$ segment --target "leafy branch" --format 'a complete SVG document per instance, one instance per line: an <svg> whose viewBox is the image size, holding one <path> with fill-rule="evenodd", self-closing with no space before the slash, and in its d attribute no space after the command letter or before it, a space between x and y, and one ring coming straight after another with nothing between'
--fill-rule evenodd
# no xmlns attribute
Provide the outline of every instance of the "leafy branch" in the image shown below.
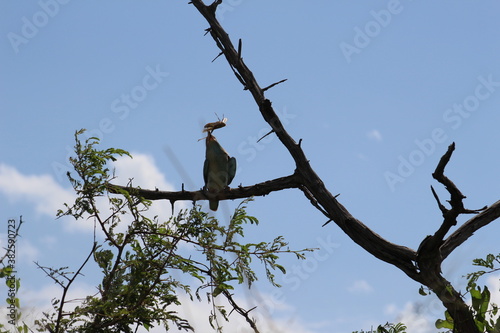
<svg viewBox="0 0 500 333"><path fill-rule="evenodd" d="M162 325L167 328L172 324L183 330L194 330L189 322L177 314L176 308L181 305L180 291L184 293L193 301L195 296L201 301L200 291L208 288L207 296L214 310L208 319L214 329L222 332L222 326L218 322L219 315L228 321L228 312L224 307L214 304L217 297L226 298L233 311L242 315L254 331L258 332L255 320L249 317L249 312L238 305L230 292L238 284L246 283L249 288L258 278L253 269L253 261L257 261L265 267L266 276L272 285L276 286L274 271L287 272L278 261L281 254L293 254L300 259L305 258L305 253L314 249L292 250L280 235L270 242L242 243L246 226L257 225L259 221L245 212L252 198L241 201L226 227L195 204L190 210L183 210L165 222L156 217L150 218L145 215L152 204L150 200L116 187L109 191L114 175L111 164L120 156L132 156L124 150L111 148L103 150L97 149L98 138L89 138L83 144L78 137L85 132L81 130L75 133L75 156L70 159L76 173L67 175L77 195L73 204L65 204L65 209L57 211L59 217L71 217L75 219L89 219L94 222L94 241L92 249L86 259L76 272L70 272L67 267L56 269L37 265L63 289L62 298L53 300L54 313L46 313L37 323L39 330L58 333L75 331L82 332L133 332L139 325L148 329L156 325ZM67 309L69 288L81 274L91 257L101 271L102 279L95 295L88 296L73 309ZM191 285L174 278L175 271L188 275L200 284L193 293ZM104 205L109 208L104 215ZM103 235L95 235L98 229ZM186 247L191 249L186 255Z"/></svg>

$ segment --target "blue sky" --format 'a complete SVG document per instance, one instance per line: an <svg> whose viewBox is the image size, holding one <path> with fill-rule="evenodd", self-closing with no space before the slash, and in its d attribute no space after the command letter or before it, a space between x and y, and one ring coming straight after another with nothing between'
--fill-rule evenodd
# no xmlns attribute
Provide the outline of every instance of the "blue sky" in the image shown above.
<svg viewBox="0 0 500 333"><path fill-rule="evenodd" d="M499 200L500 78L500 27L498 2L441 1L436 3L418 1L332 2L227 0L219 9L219 19L234 42L243 40L243 58L263 87L285 78L289 80L265 92L295 140L303 139L302 146L314 169L352 214L382 236L395 243L417 248L421 240L440 226L441 217L429 185L434 185L443 202L448 194L430 176L449 143L456 142L456 150L446 172L467 197L464 204L473 210ZM0 3L0 110L0 222L22 215L25 220L17 258L23 291L21 300L34 314L58 294L53 283L34 267L33 260L48 266L68 266L82 261L91 245L91 228L82 221L55 220L55 211L72 198L70 187L64 176L75 130L85 128L102 139L102 146L124 148L136 156L133 161L120 160L117 168L124 184L129 176L143 187L179 190L183 182L188 190L201 189L204 152L202 125L223 115L228 118L228 126L216 133L218 140L238 162L238 172L232 184L249 185L293 173L295 164L273 135L255 143L268 129L249 93L245 92L222 57L212 63L219 51L210 37L203 34L208 24L188 1L93 1L44 0ZM295 326L297 332L351 332L389 321L405 320L414 332L426 332L443 311L436 300L418 295L418 285L395 268L376 259L351 242L333 222L321 229L325 219L298 190L287 190L254 200L248 211L260 219L260 227L247 230L248 238L269 240L283 234L293 248L320 247L305 263L283 257L290 270L278 292L263 282L258 284L254 296L242 293L242 301L273 309L274 331ZM471 259L498 252L499 226L496 222L478 232L446 260L443 269L445 276L463 290L463 274L472 270ZM90 269L79 283L74 295L84 295L95 286L96 273ZM239 202L223 203L216 216L225 219ZM168 202L157 202L154 209L168 217L170 210ZM183 309L188 313L197 313L197 306ZM7 226L0 233L5 242Z"/></svg>

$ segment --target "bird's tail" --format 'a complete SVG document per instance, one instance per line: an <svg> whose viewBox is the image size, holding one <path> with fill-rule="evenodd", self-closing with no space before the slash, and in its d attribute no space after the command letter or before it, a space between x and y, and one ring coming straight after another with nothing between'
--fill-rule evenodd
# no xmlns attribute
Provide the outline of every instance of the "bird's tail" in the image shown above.
<svg viewBox="0 0 500 333"><path fill-rule="evenodd" d="M219 202L218 200L209 200L209 206L212 211L217 211Z"/></svg>

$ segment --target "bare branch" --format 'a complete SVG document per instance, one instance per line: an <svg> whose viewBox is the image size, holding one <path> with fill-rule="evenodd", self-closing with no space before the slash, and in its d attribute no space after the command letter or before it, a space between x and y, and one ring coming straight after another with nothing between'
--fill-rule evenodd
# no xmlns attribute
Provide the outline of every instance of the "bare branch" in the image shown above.
<svg viewBox="0 0 500 333"><path fill-rule="evenodd" d="M224 191L218 193L216 198L219 200L231 200L243 198L247 198L253 196L264 196L272 192L292 188L296 188L300 186L299 180L297 174L293 174L288 176L267 181L250 186L240 186L236 188L228 188ZM132 195L142 197L149 200L169 200L172 202L183 200L193 201L208 200L203 190L195 191L168 191L150 190L129 186L122 186L109 183L108 188L111 193L118 193L121 191L126 191Z"/></svg>
<svg viewBox="0 0 500 333"><path fill-rule="evenodd" d="M448 148L447 152L442 156L433 174L432 177L445 186L450 195L450 201L451 209L448 209L441 203L437 194L431 185L431 189L441 211L444 219L440 227L433 236L430 236L424 239L420 245L418 250L419 256L435 260L435 265L440 265L440 264L444 258L440 252L439 249L443 243L444 238L451 228L453 226L457 224L457 217L461 214L476 214L481 210L469 210L464 208L463 201L466 197L461 192L458 188L444 173L445 168L448 163L455 148L455 143L452 143Z"/></svg>
<svg viewBox="0 0 500 333"><path fill-rule="evenodd" d="M433 174L432 173L433 178L445 186L447 190L450 194L450 198L449 202L453 209L446 211L442 216L446 219L443 223L447 224L448 230L452 225L456 225L456 217L461 213L465 212L463 201L466 197L460 191L457 187L449 178L444 175L444 170L450 159L455 147L454 141L448 148L447 152L442 156Z"/></svg>
<svg viewBox="0 0 500 333"><path fill-rule="evenodd" d="M446 239L441 247L441 253L443 260L456 248L464 242L470 237L474 234L474 232L487 225L495 220L500 217L500 201L498 201L486 208L481 212L470 219L461 226Z"/></svg>

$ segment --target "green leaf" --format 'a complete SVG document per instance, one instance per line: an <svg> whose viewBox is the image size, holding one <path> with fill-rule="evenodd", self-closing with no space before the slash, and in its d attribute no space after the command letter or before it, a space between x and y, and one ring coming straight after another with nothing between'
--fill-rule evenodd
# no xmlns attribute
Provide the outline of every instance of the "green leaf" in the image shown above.
<svg viewBox="0 0 500 333"><path fill-rule="evenodd" d="M451 323L447 321L441 319L437 319L435 323L435 327L439 329L445 328L448 329L453 329L453 323Z"/></svg>

